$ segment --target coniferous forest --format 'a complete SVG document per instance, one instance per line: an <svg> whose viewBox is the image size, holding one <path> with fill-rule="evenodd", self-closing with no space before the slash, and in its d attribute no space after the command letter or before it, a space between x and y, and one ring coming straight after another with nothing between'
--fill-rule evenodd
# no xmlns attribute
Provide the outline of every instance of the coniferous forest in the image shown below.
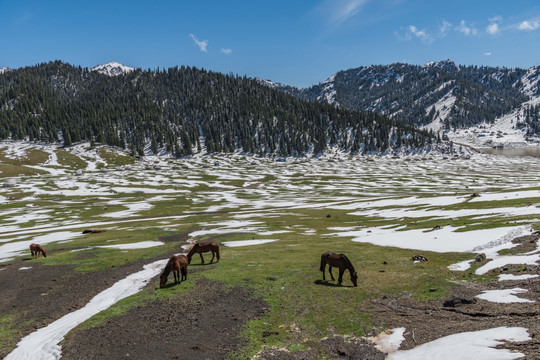
<svg viewBox="0 0 540 360"><path fill-rule="evenodd" d="M434 134L423 131L373 112L361 112L342 109L324 103L307 101L265 86L250 78L223 74L185 66L159 70L135 70L125 74L112 77L91 70L56 61L6 72L0 75L0 139L27 140L52 143L61 141L66 146L83 141L122 147L142 156L147 146L154 153L165 150L180 158L202 150L212 153L241 151L255 155L295 156L309 153L318 154L332 146L351 153L384 152L390 149L410 149L424 147L441 140Z"/></svg>

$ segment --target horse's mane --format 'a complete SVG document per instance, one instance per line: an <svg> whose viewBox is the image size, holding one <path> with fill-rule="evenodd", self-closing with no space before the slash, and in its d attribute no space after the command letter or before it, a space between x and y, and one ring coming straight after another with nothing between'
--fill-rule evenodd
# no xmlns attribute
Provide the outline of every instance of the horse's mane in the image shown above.
<svg viewBox="0 0 540 360"><path fill-rule="evenodd" d="M191 248L188 253L188 257L191 257L195 252L200 245L198 244L200 243L195 243Z"/></svg>
<svg viewBox="0 0 540 360"><path fill-rule="evenodd" d="M342 256L346 262L347 263L347 267L351 272L351 273L355 272L355 270L351 262L346 255L342 254L339 255Z"/></svg>
<svg viewBox="0 0 540 360"><path fill-rule="evenodd" d="M171 271L170 268L171 267L170 262L168 262L165 267L163 271L162 276L168 276Z"/></svg>

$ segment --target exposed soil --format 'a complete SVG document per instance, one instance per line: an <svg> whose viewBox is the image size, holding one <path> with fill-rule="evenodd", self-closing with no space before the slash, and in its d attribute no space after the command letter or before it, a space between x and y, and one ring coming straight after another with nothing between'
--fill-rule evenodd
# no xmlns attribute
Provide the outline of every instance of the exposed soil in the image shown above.
<svg viewBox="0 0 540 360"><path fill-rule="evenodd" d="M225 359L228 353L239 349L243 342L239 335L242 325L250 320L263 316L266 310L265 302L252 298L252 292L242 288L226 289L217 282L201 279L189 295L179 294L170 298L153 302L120 316L116 316L108 320L107 324L69 334L62 348L62 359L195 359Z"/></svg>
<svg viewBox="0 0 540 360"><path fill-rule="evenodd" d="M509 342L504 346L513 351L519 351L527 356L521 359L538 360L540 352L540 281L538 277L530 280L480 283L463 282L452 294L441 300L422 302L415 301L406 296L398 297L386 296L379 300L372 301L369 307L363 310L372 315L378 328L375 332L397 327L406 327L405 340L401 345L399 349L410 349L427 342L449 335L462 332L483 330L502 326L515 327L523 327L527 329L532 340L520 343ZM495 303L474 298L484 290L508 289L517 287L527 289L528 292L517 296L536 301L533 303ZM540 274L539 267L529 267L530 273Z"/></svg>
<svg viewBox="0 0 540 360"><path fill-rule="evenodd" d="M19 331L21 338L38 329L45 326L63 316L86 305L95 295L111 286L117 281L133 273L142 269L143 265L152 261L146 260L141 260L119 267L114 267L101 271L89 273L82 273L73 270L72 266L48 266L29 257L16 260L8 264L0 264L0 287L1 291L0 314L3 317L9 316L13 327ZM13 342L3 339L3 344L0 348L0 358L3 358L13 350L20 338ZM22 267L31 267L31 269L18 270Z"/></svg>

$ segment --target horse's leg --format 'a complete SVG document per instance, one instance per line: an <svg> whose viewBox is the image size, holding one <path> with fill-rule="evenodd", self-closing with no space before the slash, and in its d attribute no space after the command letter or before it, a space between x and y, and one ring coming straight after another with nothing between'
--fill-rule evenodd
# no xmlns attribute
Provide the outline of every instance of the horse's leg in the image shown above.
<svg viewBox="0 0 540 360"><path fill-rule="evenodd" d="M201 258L201 262L204 266L205 261L204 263L204 259L201 251L199 254Z"/></svg>
<svg viewBox="0 0 540 360"><path fill-rule="evenodd" d="M329 264L329 272L332 280L335 281L335 278L333 277L332 270L332 265Z"/></svg>
<svg viewBox="0 0 540 360"><path fill-rule="evenodd" d="M326 281L325 276L325 272L326 264L324 264L323 268L322 266L323 281Z"/></svg>
<svg viewBox="0 0 540 360"><path fill-rule="evenodd" d="M183 267L181 270L182 274L182 280L187 280L187 267Z"/></svg>
<svg viewBox="0 0 540 360"><path fill-rule="evenodd" d="M212 258L210 262L211 264L213 261L215 256L215 252L213 250L212 252Z"/></svg>
<svg viewBox="0 0 540 360"><path fill-rule="evenodd" d="M339 271L338 284L340 284L341 286L342 282L343 274L345 270L345 268L339 268Z"/></svg>

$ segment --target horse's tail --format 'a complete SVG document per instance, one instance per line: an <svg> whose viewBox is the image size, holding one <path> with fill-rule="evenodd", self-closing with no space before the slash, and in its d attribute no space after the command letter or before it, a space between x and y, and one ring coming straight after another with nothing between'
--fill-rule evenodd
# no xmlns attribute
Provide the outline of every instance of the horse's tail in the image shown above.
<svg viewBox="0 0 540 360"><path fill-rule="evenodd" d="M324 272L326 263L325 258L326 260L326 253L321 255L320 270L322 272Z"/></svg>

